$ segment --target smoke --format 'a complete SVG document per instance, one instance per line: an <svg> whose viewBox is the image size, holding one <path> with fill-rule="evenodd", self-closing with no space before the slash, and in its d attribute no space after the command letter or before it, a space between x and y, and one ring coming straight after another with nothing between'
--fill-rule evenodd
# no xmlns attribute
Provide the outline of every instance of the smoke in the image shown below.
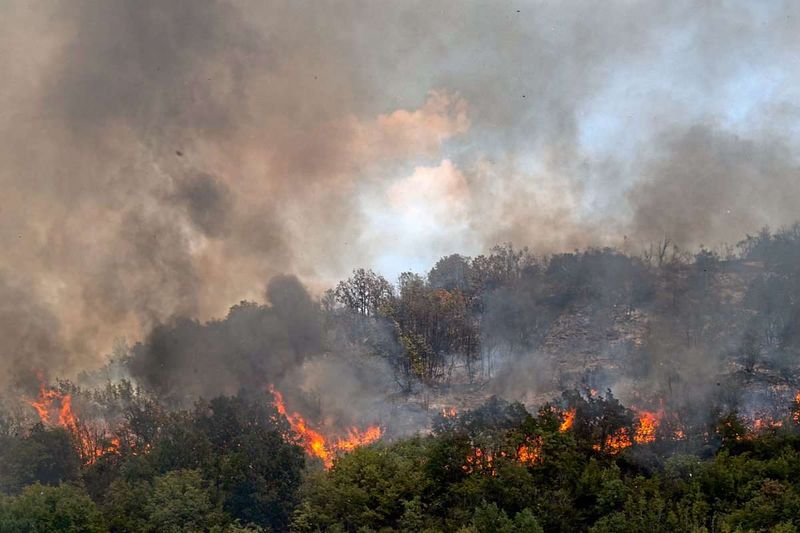
<svg viewBox="0 0 800 533"><path fill-rule="evenodd" d="M50 375L56 375L69 367L70 363L62 346L58 321L41 302L36 301L33 295L26 292L24 287L14 281L9 274L0 270L0 334L4 340L0 348L0 375L7 376L7 383L28 391L36 391L40 379Z"/></svg>
<svg viewBox="0 0 800 533"><path fill-rule="evenodd" d="M636 237L645 242L654 242L666 236L686 247L695 247L701 244L714 246L721 242L736 243L742 236L766 225L792 222L796 216L796 208L800 203L800 165L785 139L768 134L752 140L706 126L695 126L687 130L669 132L663 136L662 149L645 167L644 178L631 189L629 196L634 209L633 224Z"/></svg>
<svg viewBox="0 0 800 533"><path fill-rule="evenodd" d="M323 424L343 429L359 424L374 423L393 415L386 399L396 388L386 359L368 355L356 339L356 331L346 320L325 326L321 309L295 276L275 276L267 284L265 305L243 302L231 308L225 318L204 323L185 318L177 318L154 328L147 338L132 348L126 364L132 378L163 400L174 405L191 406L197 399L236 394L241 391L264 392L273 385L286 397L289 407Z"/></svg>
<svg viewBox="0 0 800 533"><path fill-rule="evenodd" d="M176 203L185 207L189 220L203 234L211 238L226 236L229 231L229 214L231 210L231 193L226 185L212 176L201 172L194 176L186 176L177 184L173 198Z"/></svg>
<svg viewBox="0 0 800 533"><path fill-rule="evenodd" d="M317 292L357 266L374 266L389 275L430 264L444 253L476 254L501 240L534 247L539 254L588 245L618 244L628 234L637 246L665 236L688 246L728 241L763 226L791 223L798 196L793 115L797 7L650 2L491 4L442 1L378 5L363 2L135 1L29 3L11 0L0 7L0 64L5 80L0 87L0 247L0 269L13 273L13 294L25 300L4 313L3 331L27 333L4 336L1 384L23 380L31 369L67 373L98 364L114 338L125 336L161 350L166 367L202 369L210 348L198 344L198 364L189 365L190 351L167 355L165 346L186 334L205 336L227 324L266 320L265 339L280 338L261 369L248 348L233 368L207 360L221 391L278 365L303 366L308 350L281 316L289 302L235 308L226 320L211 321L239 300L263 302L262 281L282 272L293 272ZM146 363L138 375L160 387L192 386L182 375L153 376ZM200 377L199 393L214 389ZM219 337L235 342L233 330Z"/></svg>
<svg viewBox="0 0 800 533"><path fill-rule="evenodd" d="M146 341L133 347L130 364L131 374L136 380L166 399L178 402L191 401L198 397L211 397L236 394L240 389L263 390L270 384L279 382L286 374L302 364L308 357L321 354L322 348L322 333L319 309L295 277L275 277L268 284L266 295L271 305L261 305L244 302L232 308L225 319L213 321L203 324L195 320L180 318L158 326L152 331Z"/></svg>

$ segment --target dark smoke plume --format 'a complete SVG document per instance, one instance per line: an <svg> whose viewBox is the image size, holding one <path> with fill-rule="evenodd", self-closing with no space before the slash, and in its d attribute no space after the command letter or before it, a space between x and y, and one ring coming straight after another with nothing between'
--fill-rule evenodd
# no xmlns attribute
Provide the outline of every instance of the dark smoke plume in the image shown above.
<svg viewBox="0 0 800 533"><path fill-rule="evenodd" d="M164 397L178 401L191 401L195 398L235 394L241 389L264 390L271 384L280 383L285 375L303 364L306 358L320 354L322 349L322 333L319 309L295 277L278 277L271 280L267 288L267 296L270 306L244 302L232 308L225 319L202 324L195 320L177 319L156 327L145 341L133 347L130 363L131 374L136 380Z"/></svg>

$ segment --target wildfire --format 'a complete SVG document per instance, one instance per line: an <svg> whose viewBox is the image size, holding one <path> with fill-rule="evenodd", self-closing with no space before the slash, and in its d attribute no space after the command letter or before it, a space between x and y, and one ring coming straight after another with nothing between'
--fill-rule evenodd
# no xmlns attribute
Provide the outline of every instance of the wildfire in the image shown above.
<svg viewBox="0 0 800 533"><path fill-rule="evenodd" d="M634 441L638 444L646 444L654 442L656 438L656 432L660 424L662 412L642 411L638 413L638 420L634 434Z"/></svg>
<svg viewBox="0 0 800 533"><path fill-rule="evenodd" d="M70 394L62 394L53 389L47 389L43 383L40 387L38 399L29 400L29 404L36 410L42 424L49 424L55 412L57 402L58 425L70 430L75 430L77 425L75 416L72 411L72 399Z"/></svg>
<svg viewBox="0 0 800 533"><path fill-rule="evenodd" d="M442 409L442 416L445 418L454 418L456 417L458 413L456 408L454 407L447 407Z"/></svg>
<svg viewBox="0 0 800 533"><path fill-rule="evenodd" d="M114 453L119 449L120 441L117 437L108 438L105 434L99 435L93 435L86 426L81 425L72 408L72 396L47 387L41 383L38 397L27 401L36 411L42 424L48 425L56 424L68 431L75 437L81 456L86 464L92 463L97 459L107 453ZM53 422L56 418L57 412L57 422Z"/></svg>
<svg viewBox="0 0 800 533"><path fill-rule="evenodd" d="M576 414L576 408L573 407L563 413L563 420L559 427L559 431L564 432L568 431L573 425Z"/></svg>
<svg viewBox="0 0 800 533"><path fill-rule="evenodd" d="M794 403L795 403L794 408L792 415L793 422L800 424L800 391L798 391L795 396Z"/></svg>
<svg viewBox="0 0 800 533"><path fill-rule="evenodd" d="M357 447L369 444L380 439L382 432L381 428L377 426L371 426L362 432L357 428L350 428L348 431L348 438L338 440L334 445L334 449L345 451L351 451Z"/></svg>
<svg viewBox="0 0 800 533"><path fill-rule="evenodd" d="M72 399L70 394L62 394L55 390L46 388L43 384L40 385L39 396L35 399L29 400L29 404L36 410L42 424L50 424L56 411L58 415L58 425L73 432L77 431L77 420L72 410Z"/></svg>
<svg viewBox="0 0 800 533"><path fill-rule="evenodd" d="M519 446L517 450L517 457L518 461L524 464L529 465L535 464L541 460L542 442L541 437L537 437L532 441L530 441Z"/></svg>
<svg viewBox="0 0 800 533"><path fill-rule="evenodd" d="M477 471L487 472L493 476L497 474L494 467L494 455L489 452L484 452L480 447L475 447L470 454L467 455L466 459L466 463L462 466L462 470L468 474Z"/></svg>
<svg viewBox="0 0 800 533"><path fill-rule="evenodd" d="M756 432L760 432L768 430L781 428L783 424L781 420L775 420L768 418L756 418L753 422L753 430Z"/></svg>
<svg viewBox="0 0 800 533"><path fill-rule="evenodd" d="M322 460L325 468L330 468L333 464L333 459L337 453L348 452L358 447L372 443L380 439L382 432L381 428L377 426L371 426L363 431L353 427L348 430L347 436L333 441L309 426L305 419L298 412L288 413L282 394L270 385L269 389L274 399L274 404L279 414L285 417L290 426L299 438L299 442L308 454L317 457Z"/></svg>
<svg viewBox="0 0 800 533"><path fill-rule="evenodd" d="M593 450L600 451L604 450L611 455L616 455L626 448L632 445L627 428L624 427L605 437L604 445L598 444L593 445Z"/></svg>

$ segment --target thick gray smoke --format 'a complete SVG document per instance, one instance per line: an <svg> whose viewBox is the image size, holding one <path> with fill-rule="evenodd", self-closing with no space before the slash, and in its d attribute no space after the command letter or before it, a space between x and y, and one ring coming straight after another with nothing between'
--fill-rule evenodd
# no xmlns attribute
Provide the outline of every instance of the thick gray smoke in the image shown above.
<svg viewBox="0 0 800 533"><path fill-rule="evenodd" d="M27 379L31 370L62 374L97 365L116 337L157 340L169 326L176 332L215 327L177 321L177 315L202 322L224 315L233 302L263 301L262 282L279 272L294 272L317 293L358 266L372 266L391 275L408 268L422 268L447 252L475 253L506 239L547 253L587 245L620 244L624 234L635 249L665 235L685 245L713 244L793 220L800 190L796 177L795 120L797 5L791 4L648 2L492 3L449 1L376 4L367 2L145 1L61 1L42 4L11 0L0 6L0 186L4 192L0 209L0 267L16 302L3 311L0 385ZM283 332L275 300L266 308L236 311L268 314L270 327ZM275 347L275 362L290 356Z"/></svg>
<svg viewBox="0 0 800 533"><path fill-rule="evenodd" d="M683 246L692 247L702 244L713 247L724 241L733 245L745 235L770 222L791 223L797 216L797 208L800 204L800 165L786 139L765 132L750 140L706 126L697 126L685 131L670 132L662 137L662 150L647 164L643 179L632 188L629 197L634 207L633 226L636 236L644 242L654 242L666 236Z"/></svg>
<svg viewBox="0 0 800 533"><path fill-rule="evenodd" d="M335 327L324 327L322 310L294 276L277 276L268 283L265 296L269 303L264 306L244 301L230 310L225 318L204 323L182 317L156 327L145 340L132 348L126 364L134 380L163 400L174 405L191 405L200 397L211 398L221 395L234 395L241 391L264 392L274 385L283 395L290 410L298 410L318 422L346 428L353 424L373 423L388 415L386 398L394 389L391 370L383 359L367 356L359 350L352 331L341 324Z"/></svg>
<svg viewBox="0 0 800 533"><path fill-rule="evenodd" d="M31 298L30 294L6 272L0 271L0 336L3 340L0 346L0 375L7 376L7 384L29 391L36 390L41 379L68 370L70 363L67 353L60 343L57 319L40 303Z"/></svg>
<svg viewBox="0 0 800 533"><path fill-rule="evenodd" d="M299 281L293 277L277 277L269 282L266 295L271 305L260 305L244 302L232 308L225 319L202 324L196 321L183 318L156 327L145 341L133 347L130 364L131 373L136 380L164 397L178 401L193 400L198 397L211 397L236 394L241 388L265 389L271 384L279 382L287 372L302 365L305 359L322 353L322 331L319 310Z"/></svg>

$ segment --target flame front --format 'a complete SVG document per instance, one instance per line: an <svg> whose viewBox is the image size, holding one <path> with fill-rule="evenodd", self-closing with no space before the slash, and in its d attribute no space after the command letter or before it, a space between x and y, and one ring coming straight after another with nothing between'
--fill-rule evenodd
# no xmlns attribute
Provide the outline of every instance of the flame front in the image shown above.
<svg viewBox="0 0 800 533"><path fill-rule="evenodd" d="M383 430L378 426L371 426L362 431L355 427L350 428L346 436L333 441L309 426L306 420L298 413L288 413L282 394L270 384L269 389L274 399L274 405L279 414L285 417L291 428L298 438L300 444L308 454L321 459L327 470L333 465L333 460L336 454L351 451L358 447L372 443L380 439Z"/></svg>
<svg viewBox="0 0 800 533"><path fill-rule="evenodd" d="M357 447L369 444L380 439L382 432L379 426L370 426L363 432L354 427L349 429L347 438L338 440L334 445L334 449L345 451L352 451Z"/></svg>

